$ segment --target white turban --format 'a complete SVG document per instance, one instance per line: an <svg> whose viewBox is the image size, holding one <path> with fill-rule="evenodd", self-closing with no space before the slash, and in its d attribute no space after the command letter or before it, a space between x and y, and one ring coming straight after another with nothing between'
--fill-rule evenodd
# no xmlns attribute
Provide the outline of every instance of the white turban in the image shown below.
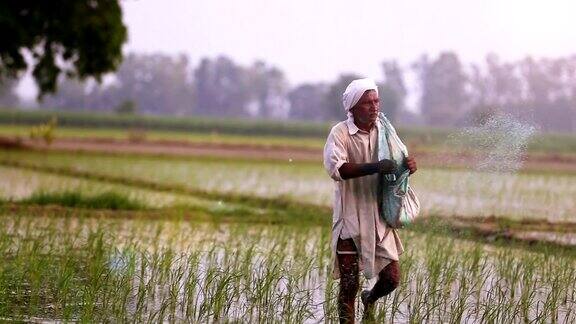
<svg viewBox="0 0 576 324"><path fill-rule="evenodd" d="M346 112L348 113L351 108L357 103L366 90L375 90L378 95L378 89L376 83L372 79L366 78L364 79L357 79L352 81L347 87L343 94L342 99L343 105Z"/></svg>

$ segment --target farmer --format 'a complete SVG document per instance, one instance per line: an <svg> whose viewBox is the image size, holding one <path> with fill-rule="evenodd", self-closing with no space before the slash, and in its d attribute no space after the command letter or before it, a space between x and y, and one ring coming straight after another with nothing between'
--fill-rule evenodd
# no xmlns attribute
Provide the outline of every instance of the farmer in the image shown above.
<svg viewBox="0 0 576 324"><path fill-rule="evenodd" d="M329 175L335 182L335 193L333 209L332 248L334 263L333 274L336 279L340 278L338 304L340 323L354 323L355 315L355 301L359 288L359 274L361 270L367 279L379 276L372 290L364 290L361 295L365 318L370 318L376 301L381 297L388 295L398 286L400 279L399 256L404 250L396 230L389 227L379 214L377 194L379 174L393 173L398 166L391 160L378 160L378 127L379 99L377 85L371 79L359 79L351 82L343 94L342 102L348 118L334 126L331 130L324 148L324 165ZM410 157L405 160L406 166L413 174L417 169L415 160Z"/></svg>

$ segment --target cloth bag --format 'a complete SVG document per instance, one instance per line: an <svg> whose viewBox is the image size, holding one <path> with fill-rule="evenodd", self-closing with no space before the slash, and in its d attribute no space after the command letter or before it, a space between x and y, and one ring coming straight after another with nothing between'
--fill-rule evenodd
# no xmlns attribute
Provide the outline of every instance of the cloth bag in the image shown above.
<svg viewBox="0 0 576 324"><path fill-rule="evenodd" d="M401 228L412 223L418 215L420 211L420 204L416 194L409 184L409 171L405 165L404 162L408 154L407 148L400 139L392 125L383 113L379 113L379 119L377 125L379 130L378 137L378 160L387 159L394 160L398 166L397 173L382 175L379 180L379 208L380 216L393 228Z"/></svg>

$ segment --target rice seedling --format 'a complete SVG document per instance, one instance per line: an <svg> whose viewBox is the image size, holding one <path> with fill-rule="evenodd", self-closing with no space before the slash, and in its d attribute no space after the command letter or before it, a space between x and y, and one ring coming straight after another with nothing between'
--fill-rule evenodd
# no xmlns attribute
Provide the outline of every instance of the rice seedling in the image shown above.
<svg viewBox="0 0 576 324"><path fill-rule="evenodd" d="M320 165L310 163L230 160L210 158L193 159L79 154L72 160L68 154L2 151L0 155L0 199L9 206L0 205L0 319L21 321L152 322L337 322L336 298L338 285L331 277L329 221L332 184ZM498 240L486 245L465 232L457 236L441 223L430 220L400 232L407 251L401 256L402 281L398 289L378 303L376 313L377 322L543 322L570 323L576 321L576 256L573 249L550 244L530 245ZM552 220L573 220L576 177L534 173L522 173L506 176L462 170L429 169L414 178L413 183L424 203L424 214L472 216L492 215L508 217L499 224L504 228L517 225L521 218L548 218ZM105 217L106 213L85 208L118 208L113 217ZM69 207L57 209L37 207L46 203ZM155 217L140 217L153 212Z"/></svg>
<svg viewBox="0 0 576 324"><path fill-rule="evenodd" d="M44 216L3 211L0 217L0 315L2 319L23 320L34 318L69 321L97 321L278 322L337 321L335 302L337 284L330 276L328 228L311 226L277 226L250 224L219 224L173 221ZM401 257L402 285L378 304L376 315L380 321L418 322L543 322L571 323L576 319L576 254L543 253L460 240L438 235L432 230L425 234L401 231L407 252Z"/></svg>

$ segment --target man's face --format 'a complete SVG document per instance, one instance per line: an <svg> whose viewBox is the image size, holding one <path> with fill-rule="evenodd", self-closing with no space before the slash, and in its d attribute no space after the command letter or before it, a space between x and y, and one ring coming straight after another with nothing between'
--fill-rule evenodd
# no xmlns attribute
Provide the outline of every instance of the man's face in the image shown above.
<svg viewBox="0 0 576 324"><path fill-rule="evenodd" d="M378 95L375 90L366 90L358 102L351 110L354 120L360 123L365 124L370 124L375 122L377 118L379 110L379 99Z"/></svg>

